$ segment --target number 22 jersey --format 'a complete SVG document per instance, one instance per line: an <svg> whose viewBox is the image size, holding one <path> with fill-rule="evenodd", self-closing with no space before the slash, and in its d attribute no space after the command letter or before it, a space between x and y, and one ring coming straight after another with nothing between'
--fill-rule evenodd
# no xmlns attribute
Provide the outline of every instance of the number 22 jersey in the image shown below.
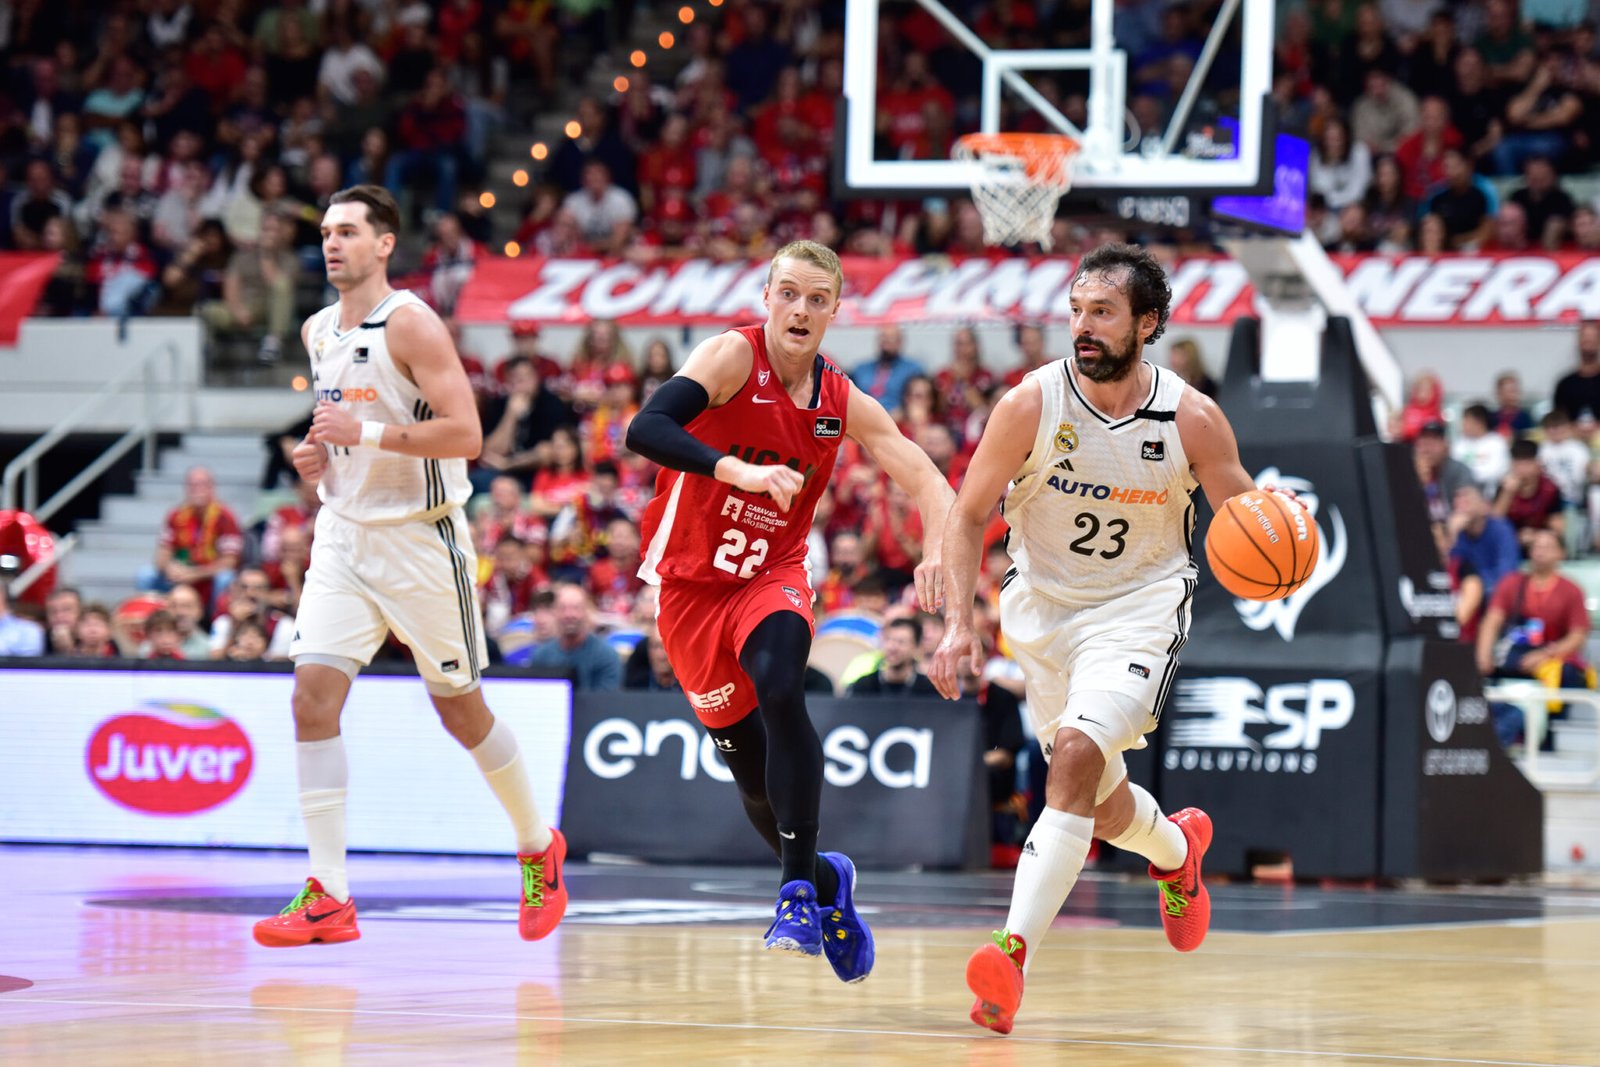
<svg viewBox="0 0 1600 1067"><path fill-rule="evenodd" d="M785 513L767 495L749 493L706 476L665 469L658 475L656 493L645 510L641 532L646 547L639 576L655 586L666 580L740 584L780 566L805 563L809 533L817 501L826 490L844 434L851 382L845 373L820 353L815 360L813 393L808 407L793 402L767 357L763 324L735 329L752 347L752 367L745 384L727 403L699 414L686 428L692 436L718 450L754 464L784 464L803 473L806 482Z"/></svg>

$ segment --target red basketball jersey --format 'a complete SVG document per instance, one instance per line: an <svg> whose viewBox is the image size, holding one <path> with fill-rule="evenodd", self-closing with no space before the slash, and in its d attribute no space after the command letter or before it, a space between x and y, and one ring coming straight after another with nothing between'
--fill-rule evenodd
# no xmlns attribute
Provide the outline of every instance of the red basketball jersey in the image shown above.
<svg viewBox="0 0 1600 1067"><path fill-rule="evenodd" d="M816 358L812 401L808 407L796 406L773 370L765 350L763 325L737 328L753 348L751 373L737 394L724 405L705 411L685 427L693 436L719 450L755 464L785 464L805 475L805 484L785 514L767 494L751 494L705 476L664 469L658 477L656 493L645 510L641 531L646 548L639 576L654 585L664 579L739 583L781 565L804 561L816 503L828 485L837 451L845 435L850 381L844 372L820 354Z"/></svg>

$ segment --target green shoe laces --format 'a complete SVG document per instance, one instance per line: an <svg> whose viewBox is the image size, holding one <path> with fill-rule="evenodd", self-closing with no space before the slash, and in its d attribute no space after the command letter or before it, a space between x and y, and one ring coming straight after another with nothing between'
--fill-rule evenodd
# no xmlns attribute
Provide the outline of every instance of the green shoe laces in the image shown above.
<svg viewBox="0 0 1600 1067"><path fill-rule="evenodd" d="M996 944L1006 956L1014 960L1016 952L1022 947L1022 940L1008 930L993 931L992 938Z"/></svg>
<svg viewBox="0 0 1600 1067"><path fill-rule="evenodd" d="M544 903L544 894L545 884L543 876L544 858L536 860L522 860L522 869L524 888L524 899L527 905L533 907L542 907Z"/></svg>
<svg viewBox="0 0 1600 1067"><path fill-rule="evenodd" d="M318 899L327 895L312 889L308 882L298 894L279 914L283 916L290 915Z"/></svg>
<svg viewBox="0 0 1600 1067"><path fill-rule="evenodd" d="M1163 900L1163 907L1167 915L1180 919L1190 902L1188 898L1174 882L1166 881L1158 881Z"/></svg>

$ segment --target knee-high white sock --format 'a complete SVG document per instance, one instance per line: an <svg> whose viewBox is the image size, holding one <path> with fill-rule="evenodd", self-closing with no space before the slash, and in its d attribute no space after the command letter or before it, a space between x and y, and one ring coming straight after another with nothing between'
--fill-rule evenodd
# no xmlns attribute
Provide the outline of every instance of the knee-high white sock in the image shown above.
<svg viewBox="0 0 1600 1067"><path fill-rule="evenodd" d="M345 819L348 769L342 736L320 741L296 743L296 752L299 786L299 800L307 834L311 877L316 877L328 894L341 902L350 899L346 866L346 823Z"/></svg>
<svg viewBox="0 0 1600 1067"><path fill-rule="evenodd" d="M514 733L497 718L482 742L470 751L491 788L512 820L519 853L532 854L544 852L552 842L552 834L540 815Z"/></svg>
<svg viewBox="0 0 1600 1067"><path fill-rule="evenodd" d="M1058 913L1082 870L1093 837L1093 819L1046 807L1029 835L1018 863L1006 926L1010 933L1022 937L1026 944L1025 967L1032 964L1045 931Z"/></svg>
<svg viewBox="0 0 1600 1067"><path fill-rule="evenodd" d="M1107 839L1109 844L1145 857L1158 871L1172 871L1181 866L1186 858L1188 849L1187 839L1177 825L1167 819L1154 799L1145 789L1129 782L1135 807L1133 816L1124 832L1115 839Z"/></svg>

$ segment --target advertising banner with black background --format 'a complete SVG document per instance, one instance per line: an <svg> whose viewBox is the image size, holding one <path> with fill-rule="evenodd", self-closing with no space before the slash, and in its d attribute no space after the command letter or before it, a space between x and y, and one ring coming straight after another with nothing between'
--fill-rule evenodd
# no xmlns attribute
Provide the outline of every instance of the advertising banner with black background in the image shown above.
<svg viewBox="0 0 1600 1067"><path fill-rule="evenodd" d="M821 810L821 848L846 852L863 867L915 866L955 868L985 860L989 833L980 715L975 703L887 699L808 699L808 709L823 745L825 776ZM764 863L773 855L748 822L729 772L681 694L577 692L574 696L563 827L573 854L614 853L663 862L708 863Z"/></svg>
<svg viewBox="0 0 1600 1067"><path fill-rule="evenodd" d="M1496 750L1475 780L1482 798L1469 810L1499 804L1505 816L1485 822L1465 808L1418 811L1423 799L1453 796L1460 783L1431 783L1425 767L1462 767L1460 755L1424 755L1426 690L1435 677L1448 677L1464 711L1454 745L1491 730L1476 718L1482 697L1469 654L1447 642L1451 610L1424 501L1405 448L1378 440L1369 395L1346 320L1332 318L1326 332L1318 382L1268 384L1255 376L1259 323L1238 322L1219 401L1235 429L1245 470L1259 483L1294 490L1318 524L1322 552L1307 584L1284 600L1261 603L1234 598L1208 573L1200 546L1211 512L1202 506L1195 553L1203 571L1182 668L1156 734L1159 798L1168 812L1194 803L1211 813L1216 833L1207 868L1242 875L1256 861L1287 854L1299 877L1495 877L1536 869L1541 828L1536 792Z"/></svg>

